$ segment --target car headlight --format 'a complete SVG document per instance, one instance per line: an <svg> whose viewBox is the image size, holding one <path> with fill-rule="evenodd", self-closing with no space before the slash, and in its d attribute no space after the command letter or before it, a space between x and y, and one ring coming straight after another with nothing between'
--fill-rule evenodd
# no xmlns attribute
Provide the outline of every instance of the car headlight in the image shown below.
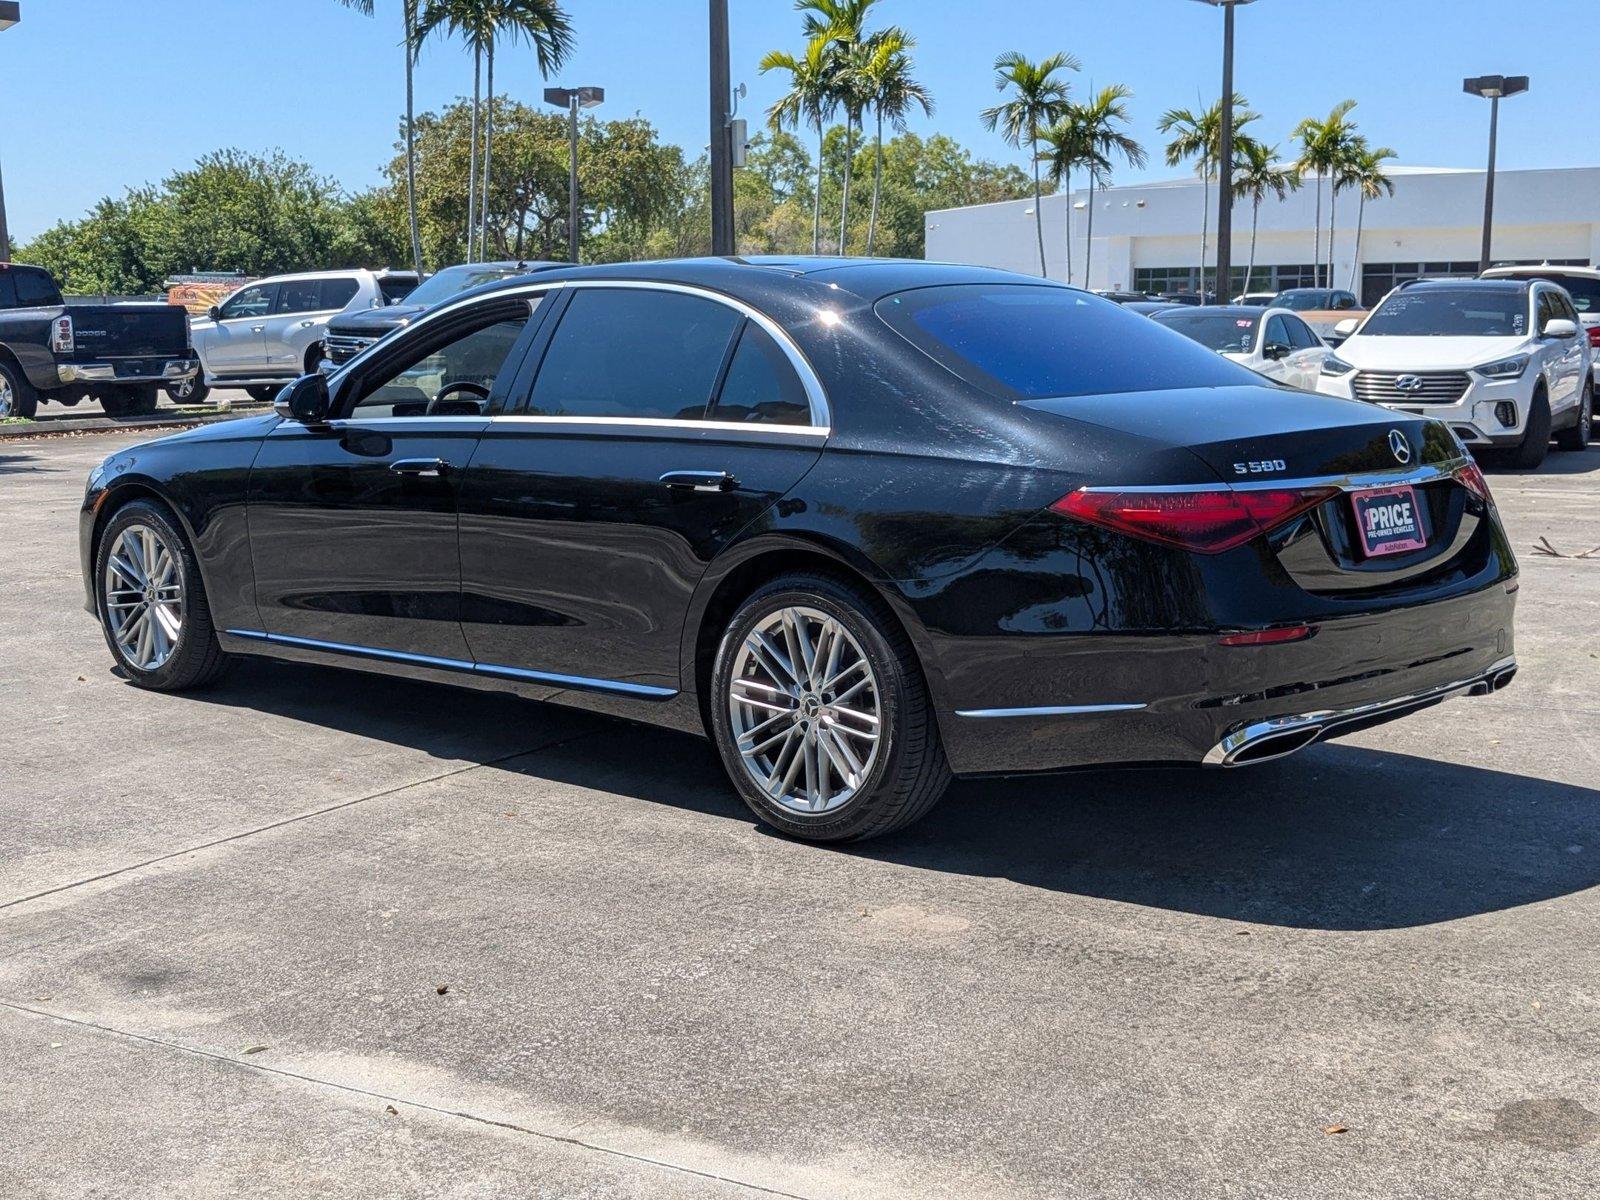
<svg viewBox="0 0 1600 1200"><path fill-rule="evenodd" d="M1507 380L1519 378L1524 372L1529 362L1529 356L1517 356L1478 366L1474 369L1477 374L1485 378L1499 380Z"/></svg>
<svg viewBox="0 0 1600 1200"><path fill-rule="evenodd" d="M1333 377L1341 376L1347 374L1355 369L1352 365L1337 357L1330 354L1324 360L1321 371L1321 375Z"/></svg>
<svg viewBox="0 0 1600 1200"><path fill-rule="evenodd" d="M86 492L95 490L98 486L106 473L108 460L103 460L90 470L86 483Z"/></svg>

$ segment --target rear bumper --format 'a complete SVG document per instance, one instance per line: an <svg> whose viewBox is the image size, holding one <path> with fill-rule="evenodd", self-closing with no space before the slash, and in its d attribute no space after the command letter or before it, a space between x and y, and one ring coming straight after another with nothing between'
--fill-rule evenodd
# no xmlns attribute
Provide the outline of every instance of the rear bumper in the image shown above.
<svg viewBox="0 0 1600 1200"><path fill-rule="evenodd" d="M137 364L131 368L128 362L63 363L57 367L57 377L61 384L106 382L123 384L175 382L193 376L200 366L199 360L194 358L165 360L159 359L135 360Z"/></svg>
<svg viewBox="0 0 1600 1200"><path fill-rule="evenodd" d="M1224 765L1266 757L1244 753L1273 732L1301 734L1300 745L1406 714L1452 696L1489 690L1513 664L1514 584L1498 581L1473 593L1363 615L1319 620L1314 635L1302 641L1260 646L1221 646L1217 634L1064 634L1056 637L1000 638L987 658L994 675L982 683L987 708L954 707L939 722L948 758L956 774L1013 774L1122 763L1197 764L1224 759ZM969 677L961 690L970 691L981 683ZM996 706L1010 696L1017 707Z"/></svg>

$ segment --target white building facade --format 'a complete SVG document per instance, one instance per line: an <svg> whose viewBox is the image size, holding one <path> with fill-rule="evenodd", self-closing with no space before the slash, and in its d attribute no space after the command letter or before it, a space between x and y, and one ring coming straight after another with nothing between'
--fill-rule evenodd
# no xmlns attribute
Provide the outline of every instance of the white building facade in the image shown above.
<svg viewBox="0 0 1600 1200"><path fill-rule="evenodd" d="M1352 290L1370 305L1405 278L1476 275L1481 237L1484 190L1483 170L1391 167L1395 195L1367 201L1358 249L1357 243L1358 194L1350 188L1339 193L1335 215L1333 279L1315 275L1317 192L1311 179L1283 201L1270 197L1260 206L1250 290L1265 291L1318 284ZM1042 198L1047 275L1068 281L1068 225L1071 221L1071 283L1099 290L1160 292L1199 290L1204 189L1198 178L1097 190L1091 239L1087 189ZM1497 263L1595 264L1600 261L1600 167L1497 171L1493 257ZM982 264L1039 275L1040 267L1032 198L926 213L926 256L929 260ZM1252 247L1252 204L1242 200L1234 208L1232 295L1243 291ZM1214 289L1216 188L1213 180L1208 216L1207 284ZM1326 263L1330 189L1323 183L1321 258Z"/></svg>

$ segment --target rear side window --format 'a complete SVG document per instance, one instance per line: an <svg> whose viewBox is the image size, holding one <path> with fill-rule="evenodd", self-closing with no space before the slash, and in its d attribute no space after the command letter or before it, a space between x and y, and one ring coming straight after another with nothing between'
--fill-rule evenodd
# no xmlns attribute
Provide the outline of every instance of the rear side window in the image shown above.
<svg viewBox="0 0 1600 1200"><path fill-rule="evenodd" d="M1068 288L1030 285L980 284L933 287L888 296L876 305L877 314L906 339L964 380L1001 398L1013 400L1196 387L1260 385L1260 377L1156 322L1095 296Z"/></svg>
<svg viewBox="0 0 1600 1200"><path fill-rule="evenodd" d="M678 293L640 289L576 288L540 366L528 405L530 414L683 419L703 419L730 343L743 318L737 312L718 302Z"/></svg>
<svg viewBox="0 0 1600 1200"><path fill-rule="evenodd" d="M15 286L12 279L12 272L0 268L0 308L9 308L17 306Z"/></svg>
<svg viewBox="0 0 1600 1200"><path fill-rule="evenodd" d="M712 420L768 424L809 425L811 420L808 397L790 362L768 333L753 323L747 322L710 416Z"/></svg>
<svg viewBox="0 0 1600 1200"><path fill-rule="evenodd" d="M321 280L292 280L283 282L280 286L274 312L279 314L317 311L321 306Z"/></svg>
<svg viewBox="0 0 1600 1200"><path fill-rule="evenodd" d="M320 301L318 307L324 310L334 310L343 309L356 295L359 289L359 285L356 279L348 277L323 279L320 283Z"/></svg>
<svg viewBox="0 0 1600 1200"><path fill-rule="evenodd" d="M63 301L60 293L50 276L42 271L30 269L16 269L11 272L16 290L16 306L24 307L60 306Z"/></svg>

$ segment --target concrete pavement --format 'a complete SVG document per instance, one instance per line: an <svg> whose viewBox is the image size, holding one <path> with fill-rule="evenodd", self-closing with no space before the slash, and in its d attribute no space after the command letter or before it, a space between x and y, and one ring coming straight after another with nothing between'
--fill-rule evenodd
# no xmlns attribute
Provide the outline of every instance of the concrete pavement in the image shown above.
<svg viewBox="0 0 1600 1200"><path fill-rule="evenodd" d="M899 837L842 852L791 844L754 826L701 740L534 704L343 672L249 662L204 694L158 697L122 684L81 598L73 526L84 473L117 437L0 447L0 764L0 1184L6 1195L896 1196L1578 1196L1600 1186L1600 750L1600 560L1533 554L1541 536L1565 556L1600 545L1600 454L1553 455L1540 473L1490 475L1523 565L1515 685L1243 772L1097 772L1050 779L958 785L928 820Z"/></svg>

